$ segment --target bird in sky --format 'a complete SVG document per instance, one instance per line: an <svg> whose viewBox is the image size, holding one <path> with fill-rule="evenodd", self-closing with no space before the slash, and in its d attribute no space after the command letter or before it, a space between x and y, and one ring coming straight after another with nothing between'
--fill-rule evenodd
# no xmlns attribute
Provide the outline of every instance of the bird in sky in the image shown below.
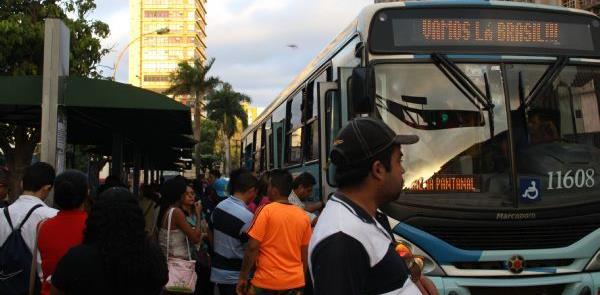
<svg viewBox="0 0 600 295"><path fill-rule="evenodd" d="M298 45L294 44L287 44L286 46L290 48L295 50L298 49Z"/></svg>

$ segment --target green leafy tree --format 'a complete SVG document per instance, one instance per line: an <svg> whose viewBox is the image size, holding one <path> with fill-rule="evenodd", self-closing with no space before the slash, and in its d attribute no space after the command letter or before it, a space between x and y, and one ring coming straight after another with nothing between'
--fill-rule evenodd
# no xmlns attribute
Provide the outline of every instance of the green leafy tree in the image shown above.
<svg viewBox="0 0 600 295"><path fill-rule="evenodd" d="M219 124L224 149L225 159L224 172L228 175L231 167L230 146L230 139L238 130L238 122L241 122L242 127L247 127L247 114L242 105L243 102L251 103L251 99L245 94L234 91L231 85L227 83L224 83L221 89L208 96L207 100L208 102L206 106L208 118L215 121Z"/></svg>
<svg viewBox="0 0 600 295"><path fill-rule="evenodd" d="M187 95L194 97L194 104L193 108L194 114L194 122L193 128L194 136L198 143L195 148L195 160L196 174L200 174L201 165L199 156L201 153L201 125L204 102L205 97L213 92L216 87L222 82L218 77L208 77L208 73L214 63L214 57L205 63L198 58L191 61L184 61L179 63L177 69L170 74L170 80L171 86L164 93L170 95L178 96Z"/></svg>
<svg viewBox="0 0 600 295"><path fill-rule="evenodd" d="M109 35L109 28L107 24L97 20L91 20L88 14L96 8L95 0L0 0L0 62L0 75L43 75L44 25L44 19L49 18L57 18L62 20L70 30L70 75L98 78L102 75L97 66L102 57L108 53L110 49L102 48L100 41ZM20 183L25 167L31 162L34 149L40 139L40 126L24 126L13 124L0 124L0 147L11 172L11 197L13 198L20 193Z"/></svg>
<svg viewBox="0 0 600 295"><path fill-rule="evenodd" d="M203 135L203 139L200 143L200 154L215 154L215 147L218 135L219 129L217 122L208 119L201 122L201 134Z"/></svg>

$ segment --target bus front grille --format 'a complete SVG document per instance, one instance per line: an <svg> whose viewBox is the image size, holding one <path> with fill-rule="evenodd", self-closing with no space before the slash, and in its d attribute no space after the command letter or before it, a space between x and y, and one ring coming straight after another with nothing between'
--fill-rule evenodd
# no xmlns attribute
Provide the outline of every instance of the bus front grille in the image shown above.
<svg viewBox="0 0 600 295"><path fill-rule="evenodd" d="M423 226L415 225L415 226L432 235L458 248L468 250L507 250L560 248L568 246L580 240L600 227L600 223L594 222L585 224L556 224L552 225L544 224L524 226L496 226L483 224L479 225L457 225L447 224L444 226Z"/></svg>
<svg viewBox="0 0 600 295"><path fill-rule="evenodd" d="M472 295L504 295L508 294L531 295L561 295L565 289L565 285L559 285L538 286L526 287L470 287L469 290Z"/></svg>

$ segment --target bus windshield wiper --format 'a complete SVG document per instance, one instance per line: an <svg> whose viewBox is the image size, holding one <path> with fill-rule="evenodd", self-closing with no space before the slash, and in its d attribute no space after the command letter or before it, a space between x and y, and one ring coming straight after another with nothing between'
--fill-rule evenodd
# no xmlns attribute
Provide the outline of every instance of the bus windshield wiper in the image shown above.
<svg viewBox="0 0 600 295"><path fill-rule="evenodd" d="M488 111L489 117L490 137L494 137L494 105L492 101L489 83L487 74L484 74L485 90L484 94L476 84L459 68L443 54L433 53L431 56L434 63L440 70L471 102L476 108L480 109L483 107L484 110Z"/></svg>
<svg viewBox="0 0 600 295"><path fill-rule="evenodd" d="M551 86L565 67L569 59L565 57L558 57L557 61L550 67L545 71L543 75L538 81L529 94L525 99L523 104L521 101L523 107L527 107L538 97L545 91L547 87Z"/></svg>

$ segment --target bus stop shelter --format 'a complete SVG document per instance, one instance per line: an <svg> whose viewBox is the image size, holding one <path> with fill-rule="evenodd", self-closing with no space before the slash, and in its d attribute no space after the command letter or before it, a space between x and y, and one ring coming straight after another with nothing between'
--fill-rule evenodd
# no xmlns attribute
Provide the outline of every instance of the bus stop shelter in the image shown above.
<svg viewBox="0 0 600 295"><path fill-rule="evenodd" d="M190 163L192 149L195 143L192 138L191 115L189 108L164 95L126 84L105 80L69 76L60 78L59 87L59 106L66 115L67 121L67 144L93 146L93 153L111 157L111 174L119 176L123 179L130 167L134 170L134 189L137 189L140 168L145 171L144 181L147 182L149 178L156 179L157 173L149 175L150 171L179 170ZM0 122L31 127L39 127L41 122L42 88L42 76L0 76Z"/></svg>

